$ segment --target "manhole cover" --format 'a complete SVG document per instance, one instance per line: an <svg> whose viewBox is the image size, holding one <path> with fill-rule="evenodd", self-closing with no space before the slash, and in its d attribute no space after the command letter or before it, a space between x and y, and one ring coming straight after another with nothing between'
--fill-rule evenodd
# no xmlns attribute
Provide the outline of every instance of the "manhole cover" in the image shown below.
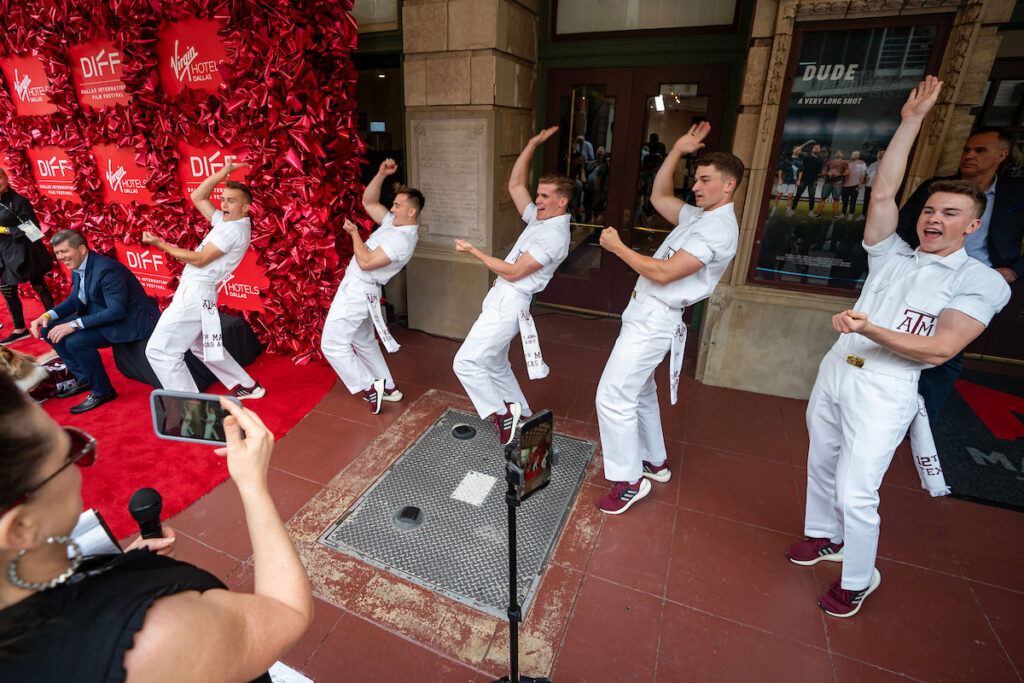
<svg viewBox="0 0 1024 683"><path fill-rule="evenodd" d="M505 618L508 599L507 507L505 503L504 453L484 421L474 416L449 409L412 445L343 518L324 533L319 542L499 618ZM556 434L555 443L559 456L550 485L523 503L518 510L518 590L525 614L551 550L582 481L586 467L596 448L592 443ZM412 526L399 521L408 506L419 508L418 523ZM468 426L476 430L478 438L463 441L454 436L457 426ZM406 510L406 522L417 515Z"/></svg>

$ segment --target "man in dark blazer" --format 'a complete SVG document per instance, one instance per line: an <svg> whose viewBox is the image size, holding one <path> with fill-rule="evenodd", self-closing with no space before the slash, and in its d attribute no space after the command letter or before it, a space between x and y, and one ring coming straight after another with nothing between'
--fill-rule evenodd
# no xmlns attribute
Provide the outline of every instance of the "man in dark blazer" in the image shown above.
<svg viewBox="0 0 1024 683"><path fill-rule="evenodd" d="M78 381L77 388L61 398L90 389L89 397L69 409L76 414L91 410L118 397L102 364L98 349L115 344L148 339L160 315L155 301L147 296L143 288L134 275L118 261L89 250L84 236L75 230L62 230L51 239L55 255L72 273L72 290L68 298L32 322L31 331L33 336L46 339L57 352Z"/></svg>
<svg viewBox="0 0 1024 683"><path fill-rule="evenodd" d="M929 194L928 187L934 181L954 178L973 181L985 194L988 201L981 228L965 240L966 253L998 271L1010 285L1024 278L1024 257L1021 250L1024 237L1024 180L998 174L999 167L1009 154L1010 139L1006 131L994 128L982 128L973 133L964 144L957 175L936 177L923 181L900 211L897 233L912 247L918 247L916 224ZM919 390L924 399L929 417L934 420L952 391L953 384L962 371L963 357L961 352L945 364L922 371L919 382Z"/></svg>

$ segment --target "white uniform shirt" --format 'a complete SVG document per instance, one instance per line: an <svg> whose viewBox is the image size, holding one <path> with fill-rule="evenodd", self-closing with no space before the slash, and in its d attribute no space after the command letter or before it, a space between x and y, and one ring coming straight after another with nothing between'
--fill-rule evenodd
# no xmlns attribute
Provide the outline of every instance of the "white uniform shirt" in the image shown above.
<svg viewBox="0 0 1024 683"><path fill-rule="evenodd" d="M942 311L948 308L956 309L987 326L992 317L1007 304L1010 297L1010 288L999 273L967 255L963 248L943 258L913 249L895 234L873 246L863 245L869 256L869 273L854 310L865 313L873 324L900 332L934 337L937 320ZM921 370L932 366L899 355L858 334L843 334L832 348L842 355L856 355L869 360L874 359L894 367L910 370Z"/></svg>
<svg viewBox="0 0 1024 683"><path fill-rule="evenodd" d="M558 267L568 254L570 243L570 215L564 214L544 220L536 220L537 207L531 202L521 218L527 225L504 260L509 263L515 263L525 251L543 267L514 283L510 283L499 276L508 285L525 294L532 295L542 291L553 276Z"/></svg>
<svg viewBox="0 0 1024 683"><path fill-rule="evenodd" d="M251 220L247 217L233 221L224 221L222 211L216 210L210 220L212 229L204 238L195 251L201 251L208 243L212 243L223 253L221 257L201 268L190 264L185 265L180 278L181 284L203 284L215 286L230 276L243 258L249 246L251 234Z"/></svg>
<svg viewBox="0 0 1024 683"><path fill-rule="evenodd" d="M679 223L660 245L652 258L668 260L681 248L702 262L705 266L693 274L665 285L657 284L640 275L635 287L636 291L652 296L671 308L683 308L694 304L710 296L736 253L738 242L739 230L732 202L711 211L705 211L685 203L679 214Z"/></svg>
<svg viewBox="0 0 1024 683"><path fill-rule="evenodd" d="M406 265L413 255L418 239L418 225L394 226L394 215L389 211L380 226L365 242L366 248L372 252L379 246L391 260L389 264L370 271L362 271L354 256L347 267L345 277L353 277L363 281L384 285Z"/></svg>

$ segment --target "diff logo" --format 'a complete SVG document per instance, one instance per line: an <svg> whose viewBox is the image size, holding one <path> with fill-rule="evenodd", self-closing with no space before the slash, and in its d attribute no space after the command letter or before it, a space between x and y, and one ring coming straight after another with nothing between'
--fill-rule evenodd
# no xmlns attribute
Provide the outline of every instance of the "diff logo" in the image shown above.
<svg viewBox="0 0 1024 683"><path fill-rule="evenodd" d="M152 253L148 251L136 251L126 250L125 255L128 267L133 270L158 273L162 272L164 265L163 255L159 253Z"/></svg>
<svg viewBox="0 0 1024 683"><path fill-rule="evenodd" d="M199 60L199 52L194 45L183 46L180 40L175 38L173 52L170 62L172 71L179 82L193 84L212 81L217 70L217 60Z"/></svg>
<svg viewBox="0 0 1024 683"><path fill-rule="evenodd" d="M72 173L72 167L69 159L59 158L55 155L48 159L37 159L37 169L41 178L54 178L58 177L63 178Z"/></svg>
<svg viewBox="0 0 1024 683"><path fill-rule="evenodd" d="M204 179L221 170L227 163L236 161L237 157L232 154L222 154L221 149L207 156L199 155L189 155L189 169L192 176L197 179Z"/></svg>
<svg viewBox="0 0 1024 683"><path fill-rule="evenodd" d="M115 77L118 73L121 62L120 53L117 51L111 51L101 48L97 54L93 55L88 55L80 57L79 61L82 74L85 79L108 77Z"/></svg>

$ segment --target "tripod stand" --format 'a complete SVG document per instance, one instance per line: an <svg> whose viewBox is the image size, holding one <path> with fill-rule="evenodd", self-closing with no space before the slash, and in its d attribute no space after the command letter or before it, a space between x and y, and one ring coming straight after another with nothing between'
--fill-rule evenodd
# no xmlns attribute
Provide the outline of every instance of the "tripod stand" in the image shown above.
<svg viewBox="0 0 1024 683"><path fill-rule="evenodd" d="M507 489L505 498L508 509L509 569L509 603L507 613L509 621L509 640L510 674L494 682L497 683L550 683L549 679L544 677L535 678L519 675L518 658L518 638L519 624L522 620L522 611L519 602L517 584L517 521L516 512L523 499L546 485L549 478L538 478L544 482L523 492L527 474L517 461L516 453L523 444L540 456L540 463L548 468L548 476L554 460L554 452L552 446L552 417L550 411L543 411L526 422L521 428L517 439L505 447ZM539 462L532 459L529 464L523 463L528 469ZM540 449L534 450L535 445L541 445Z"/></svg>

